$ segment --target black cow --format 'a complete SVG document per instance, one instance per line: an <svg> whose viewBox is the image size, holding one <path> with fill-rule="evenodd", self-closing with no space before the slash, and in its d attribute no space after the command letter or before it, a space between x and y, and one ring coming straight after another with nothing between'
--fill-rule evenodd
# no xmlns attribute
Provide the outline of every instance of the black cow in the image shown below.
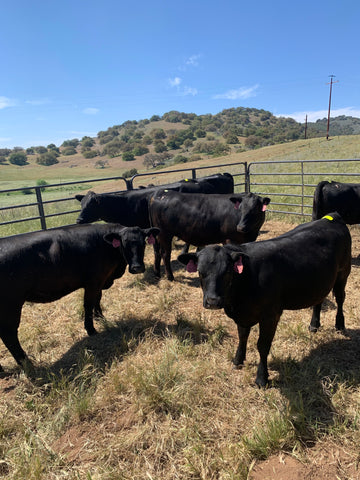
<svg viewBox="0 0 360 480"><path fill-rule="evenodd" d="M113 283L114 279L119 278L123 275L128 264L129 272L134 274L144 272L145 267L143 261L146 236L152 240L160 232L155 228L143 230L138 227L130 228L115 224L73 226L9 237L0 239L0 279L1 283L0 300L2 311L0 322L0 337L19 365L28 359L18 340L18 330L23 302L47 303L58 299L80 288L84 288L85 329L89 335L96 333L93 323L93 316L102 314L100 304L103 289L108 289Z"/></svg>
<svg viewBox="0 0 360 480"><path fill-rule="evenodd" d="M221 243L230 242L241 243L253 241L257 238L259 231L265 220L265 209L270 202L270 198L263 198L252 193L230 194L185 194L177 192L164 190L158 192L151 198L149 208L151 224L161 229L155 245L155 274L160 277L160 265L162 256L164 262L167 278L173 280L173 274L170 265L172 241L173 237L177 237L189 244L197 246L202 246L214 243Z"/></svg>
<svg viewBox="0 0 360 480"><path fill-rule="evenodd" d="M201 177L194 179L186 179L167 184L158 185L150 184L146 187L140 185L139 189L153 188L174 190L186 193L234 193L234 180L232 175L228 173L217 173L209 176Z"/></svg>
<svg viewBox="0 0 360 480"><path fill-rule="evenodd" d="M267 358L282 310L295 310L313 306L313 313L309 329L314 332L319 328L321 304L332 289L337 303L337 310L335 326L337 330L344 330L343 304L345 297L345 287L351 267L351 239L349 231L339 214L335 212L322 219L299 226L287 233L273 239L245 244L239 246L227 245L223 247L210 245L200 252L180 255L178 260L186 265L189 272L198 270L203 292L203 306L208 309L224 309L226 314L237 323L239 338L239 344L234 361L235 366L241 366L245 359L247 342L251 327L259 322L260 332L257 346L260 356L260 360L256 380L257 386L266 386L268 379Z"/></svg>
<svg viewBox="0 0 360 480"><path fill-rule="evenodd" d="M360 224L360 184L322 181L317 186L314 193L312 219L315 220L321 218L329 212L336 211L341 215L346 224Z"/></svg>
<svg viewBox="0 0 360 480"><path fill-rule="evenodd" d="M152 195L161 189L175 190L185 193L232 193L234 189L234 181L232 175L226 173L222 174L216 174L194 180L184 180L166 185L156 186L123 192L116 194L97 194L91 191L84 195L79 194L74 197L81 202L81 211L77 220L78 224L94 222L98 220L103 220L107 222L113 222L128 226L139 226L142 228L150 227L148 208L148 202Z"/></svg>

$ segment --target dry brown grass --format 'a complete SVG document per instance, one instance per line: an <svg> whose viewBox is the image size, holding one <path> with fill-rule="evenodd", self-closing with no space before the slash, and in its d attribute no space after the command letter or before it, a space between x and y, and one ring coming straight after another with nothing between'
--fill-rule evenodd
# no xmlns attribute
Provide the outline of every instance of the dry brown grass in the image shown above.
<svg viewBox="0 0 360 480"><path fill-rule="evenodd" d="M82 292L75 292L55 303L24 305L20 334L22 344L38 366L38 379L32 383L20 370L1 343L0 361L7 373L0 378L2 413L0 421L0 477L12 480L55 479L119 480L124 479L210 479L319 478L358 478L360 384L359 271L360 235L358 227L353 227L353 267L347 288L345 311L347 333L341 336L334 331L335 315L333 299L329 297L322 315L322 328L315 336L309 333L310 310L284 313L274 340L269 360L271 388L260 390L254 386L258 357L256 348L257 328L250 335L247 363L241 371L232 371L231 360L237 345L236 325L221 311L208 311L202 308L202 295L197 276L189 274L174 260L175 282L156 281L152 274L153 251L148 247L146 261L149 266L145 274L134 276L127 273L105 292L102 303L106 320L98 324L99 335L88 338L81 321ZM271 220L265 223L260 239L268 238L288 230L294 226ZM174 249L173 260L179 251Z"/></svg>

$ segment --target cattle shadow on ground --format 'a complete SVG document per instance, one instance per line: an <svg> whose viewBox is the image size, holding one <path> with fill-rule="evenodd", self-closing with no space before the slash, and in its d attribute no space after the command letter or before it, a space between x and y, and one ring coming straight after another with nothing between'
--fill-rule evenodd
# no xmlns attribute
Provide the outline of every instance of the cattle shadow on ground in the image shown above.
<svg viewBox="0 0 360 480"><path fill-rule="evenodd" d="M98 371L105 372L106 368L116 359L121 362L125 355L135 352L138 346L148 337L154 337L165 338L174 336L182 342L198 344L207 342L216 330L207 329L203 324L189 321L179 316L176 324L167 324L158 319L148 320L134 318L127 320L120 320L109 323L105 319L101 320L103 327L95 336L87 336L77 342L58 360L48 367L37 367L36 378L33 382L39 385L49 382L49 377L53 381L65 376L68 381L72 381L79 375L79 371L85 363L90 361Z"/></svg>
<svg viewBox="0 0 360 480"><path fill-rule="evenodd" d="M321 431L326 432L336 425L345 425L347 420L345 416L333 402L334 395L345 385L355 388L360 386L360 329L355 330L347 330L345 334L339 334L339 338L328 342L317 347L306 357L302 361L297 361L290 357L283 359L276 359L268 363L270 367L279 372L278 378L272 382L274 387L279 388L281 392L288 400L288 415L300 439L310 446L316 439Z"/></svg>

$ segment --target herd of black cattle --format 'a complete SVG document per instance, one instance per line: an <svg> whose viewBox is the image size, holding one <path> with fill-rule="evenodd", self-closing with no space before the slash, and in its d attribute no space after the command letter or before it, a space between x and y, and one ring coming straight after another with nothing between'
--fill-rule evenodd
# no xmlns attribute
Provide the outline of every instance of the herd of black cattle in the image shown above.
<svg viewBox="0 0 360 480"><path fill-rule="evenodd" d="M267 359L278 322L283 311L314 307L309 329L314 332L319 328L321 304L332 289L337 305L335 328L340 331L345 329L343 310L346 283L351 269L351 237L346 224L360 223L360 185L324 181L319 183L314 194L312 221L301 225L278 237L262 241L255 241L265 220L265 210L271 199L250 193L234 193L234 179L229 173L223 173L192 180L184 180L166 185L154 186L113 194L97 194L91 191L84 195L75 195L81 203L81 211L76 225L4 238L0 238L0 271L2 316L0 320L0 338L20 366L32 365L19 342L18 335L22 306L26 301L44 303L56 300L80 288L84 288L85 329L89 335L96 334L92 319L102 315L100 303L103 289L109 289L115 280L123 275L127 265L130 273L135 274L145 272L144 255L146 239L154 248L154 274L159 277L162 258L168 280L174 279L171 267L171 249L173 237L178 237L186 243L178 260L185 265L188 272L198 272L203 293L203 306L208 309L224 309L225 313L237 323L239 343L233 364L238 368L245 361L248 336L253 325L259 324L258 348L260 359L255 383L263 388L268 382ZM199 247L195 253L188 253L190 244ZM106 223L91 224L99 220Z"/></svg>

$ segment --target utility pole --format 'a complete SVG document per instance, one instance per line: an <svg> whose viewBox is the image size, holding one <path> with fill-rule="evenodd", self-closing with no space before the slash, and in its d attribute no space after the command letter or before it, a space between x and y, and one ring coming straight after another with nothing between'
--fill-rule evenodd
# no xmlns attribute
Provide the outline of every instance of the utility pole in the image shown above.
<svg viewBox="0 0 360 480"><path fill-rule="evenodd" d="M327 132L326 137L327 141L329 138L329 134L330 116L331 100L332 90L332 86L334 83L338 83L338 81L333 82L333 77L334 79L335 75L329 75L330 79L331 78L330 84L329 101L328 111L327 128Z"/></svg>
<svg viewBox="0 0 360 480"><path fill-rule="evenodd" d="M304 138L307 139L307 119L308 117L306 113L305 123L305 127Z"/></svg>

